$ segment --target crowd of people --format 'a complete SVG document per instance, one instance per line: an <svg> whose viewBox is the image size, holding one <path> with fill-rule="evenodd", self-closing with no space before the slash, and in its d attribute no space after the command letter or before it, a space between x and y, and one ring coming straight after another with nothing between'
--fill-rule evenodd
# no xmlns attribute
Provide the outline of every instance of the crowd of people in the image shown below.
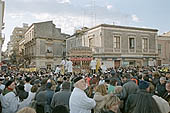
<svg viewBox="0 0 170 113"><path fill-rule="evenodd" d="M170 71L166 72L162 72L156 67L135 67L131 66L127 67L111 68L107 69L102 62L102 64L97 73L95 72L96 68L94 67L95 63L91 63L92 69L91 73L82 73L74 74L70 68L68 73L61 73L61 69L57 66L56 71L46 72L26 72L12 71L7 73L5 72L1 72L0 77L0 109L2 113L170 113ZM70 65L72 65L70 61Z"/></svg>

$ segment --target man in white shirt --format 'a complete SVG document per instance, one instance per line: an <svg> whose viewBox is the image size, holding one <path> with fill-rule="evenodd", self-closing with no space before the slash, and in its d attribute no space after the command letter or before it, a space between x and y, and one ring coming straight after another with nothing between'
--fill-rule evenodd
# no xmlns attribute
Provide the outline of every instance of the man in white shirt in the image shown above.
<svg viewBox="0 0 170 113"><path fill-rule="evenodd" d="M91 99L92 98L87 97L86 93L84 91L87 87L85 80L81 77L78 77L74 79L74 87L76 88L74 88L69 100L69 103L70 113L91 113L91 109L95 107L96 105L96 104L95 100Z"/></svg>
<svg viewBox="0 0 170 113"><path fill-rule="evenodd" d="M71 74L72 75L73 70L72 67L73 69L72 63L73 65L72 60L71 62L68 58L67 60L67 66L66 64L68 74Z"/></svg>
<svg viewBox="0 0 170 113"><path fill-rule="evenodd" d="M59 74L61 70L61 68L59 66L58 64L54 73L57 74Z"/></svg>
<svg viewBox="0 0 170 113"><path fill-rule="evenodd" d="M96 64L96 61L94 57L93 59L90 63L90 67L91 67L92 74L95 74L97 62Z"/></svg>
<svg viewBox="0 0 170 113"><path fill-rule="evenodd" d="M106 73L107 68L104 64L103 61L101 67L103 75L105 73Z"/></svg>
<svg viewBox="0 0 170 113"><path fill-rule="evenodd" d="M26 81L25 85L24 86L25 88L23 89L27 92L30 92L32 87L32 85L30 83L31 78L30 77L26 77L25 81Z"/></svg>

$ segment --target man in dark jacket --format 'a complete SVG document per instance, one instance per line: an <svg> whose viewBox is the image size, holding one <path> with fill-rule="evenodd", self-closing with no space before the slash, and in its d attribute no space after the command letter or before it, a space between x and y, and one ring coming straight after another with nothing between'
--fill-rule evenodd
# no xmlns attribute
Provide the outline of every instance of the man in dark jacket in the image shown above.
<svg viewBox="0 0 170 113"><path fill-rule="evenodd" d="M166 88L167 92L165 93L163 97L169 104L170 106L170 80L168 80L166 84Z"/></svg>
<svg viewBox="0 0 170 113"><path fill-rule="evenodd" d="M156 89L155 93L159 96L163 97L164 93L165 95L166 89L165 87L166 83L166 78L165 77L161 77L160 80L160 82L156 85Z"/></svg>
<svg viewBox="0 0 170 113"><path fill-rule="evenodd" d="M127 75L124 75L124 82L125 82L123 86L122 92L118 95L117 96L122 100L126 101L126 100L130 94L136 93L138 89L138 87L134 81L130 80L131 79L129 74L125 74Z"/></svg>
<svg viewBox="0 0 170 113"><path fill-rule="evenodd" d="M51 111L51 107L50 106L53 96L54 92L55 91L51 90L52 85L49 81L46 85L46 90L44 91L40 91L37 95L35 99L37 101L37 105L36 112L39 113L50 113Z"/></svg>
<svg viewBox="0 0 170 113"><path fill-rule="evenodd" d="M54 108L59 105L63 105L67 107L68 109L69 107L69 100L71 93L70 86L70 82L64 82L62 85L62 90L58 92L55 93L52 99L51 106L53 108Z"/></svg>

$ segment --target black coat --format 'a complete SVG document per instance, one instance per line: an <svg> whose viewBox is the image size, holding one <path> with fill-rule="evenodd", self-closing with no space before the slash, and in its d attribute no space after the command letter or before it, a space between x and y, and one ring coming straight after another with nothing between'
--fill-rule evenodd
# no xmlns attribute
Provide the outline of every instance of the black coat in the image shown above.
<svg viewBox="0 0 170 113"><path fill-rule="evenodd" d="M159 96L163 97L163 96L166 92L165 84L166 83L162 84L159 82L156 86L156 94Z"/></svg>
<svg viewBox="0 0 170 113"><path fill-rule="evenodd" d="M125 113L133 113L134 110L138 101L139 96L140 94L145 95L151 95L151 96L153 95L147 92L145 91L147 90L138 90L138 92L133 94L129 95L127 100L125 104Z"/></svg>

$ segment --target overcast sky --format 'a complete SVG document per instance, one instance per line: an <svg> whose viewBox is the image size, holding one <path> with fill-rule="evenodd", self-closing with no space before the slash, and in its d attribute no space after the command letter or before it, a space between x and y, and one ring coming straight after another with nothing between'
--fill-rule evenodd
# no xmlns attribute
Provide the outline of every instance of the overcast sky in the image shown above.
<svg viewBox="0 0 170 113"><path fill-rule="evenodd" d="M33 23L52 20L56 27L61 29L63 33L73 34L75 30L81 28L82 26L91 27L95 25L106 23L104 24L113 24L125 26L129 26L144 27L158 29L160 34L170 31L170 9L169 4L170 6L170 0L5 0L5 19L4 17L5 24L5 28L3 31L6 36L5 42L3 46L3 52L7 47L7 43L10 39L10 35L12 34L14 27L22 27L22 23L27 23L30 25Z"/></svg>

